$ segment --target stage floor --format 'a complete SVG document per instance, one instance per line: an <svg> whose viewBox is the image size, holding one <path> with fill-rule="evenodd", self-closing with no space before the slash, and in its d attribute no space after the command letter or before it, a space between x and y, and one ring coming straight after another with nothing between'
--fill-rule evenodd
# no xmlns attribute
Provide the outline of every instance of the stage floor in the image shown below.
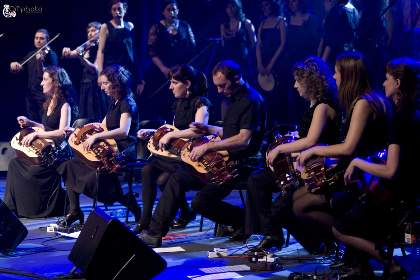
<svg viewBox="0 0 420 280"><path fill-rule="evenodd" d="M197 219L189 224L185 230L171 230L168 234L174 238L164 240L162 250L172 250L176 252L158 252L167 263L167 268L154 279L193 279L197 280L212 279L226 279L239 278L248 280L265 279L287 279L291 272L304 272L312 275L316 269L319 275L324 272L334 274L327 268L333 261L333 256L323 256L319 257L311 256L291 237L289 246L274 254L280 257L280 264L283 269L274 271L257 271L248 269L250 263L243 253L250 247L259 243L258 236L254 236L245 244L241 242L230 242L227 237L213 237L214 225L211 221L204 219L203 232L199 232L200 215L197 215ZM54 279L59 276L68 274L75 266L68 258L76 239L48 232L46 227L57 222L58 218L49 218L47 219L21 219L21 221L29 231L28 236L19 245L14 252L0 254L0 279ZM227 257L221 258L208 258L207 253L214 248L228 248ZM92 199L81 195L81 204L86 220L92 209ZM395 252L397 260L410 270L411 259L409 254L411 249L406 248L408 257L404 259L399 248ZM237 205L242 205L238 191L234 191L226 198L227 202ZM371 262L377 276L381 275L383 267L374 261ZM134 191L140 194L136 201L141 205L141 182L133 186ZM0 198L3 199L5 187L5 178L0 180ZM119 204L109 206L108 213L125 208ZM187 198L190 202L194 196L195 192L187 192ZM127 184L123 183L124 193L128 190ZM84 279L79 277L77 278L64 277L63 279ZM413 276L409 279L420 279ZM130 217L129 221L133 221L134 217ZM98 205L104 210L103 204ZM127 225L135 227L134 223ZM120 218L121 222L126 218ZM142 271L136 272L140 275ZM132 279L136 279L135 274Z"/></svg>

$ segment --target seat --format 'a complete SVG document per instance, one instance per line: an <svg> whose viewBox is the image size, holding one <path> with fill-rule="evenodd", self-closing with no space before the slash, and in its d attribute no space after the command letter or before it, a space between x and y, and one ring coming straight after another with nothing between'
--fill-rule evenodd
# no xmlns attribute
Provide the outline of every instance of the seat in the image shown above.
<svg viewBox="0 0 420 280"><path fill-rule="evenodd" d="M410 223L414 225L413 229L417 234L420 232L420 228L417 221L420 221L420 199L417 199L414 205L407 206L406 202L403 201L399 207L396 207L391 210L391 216L390 218L393 223L393 227L391 232L388 238L387 250L386 255L388 261L384 268L383 275L383 279L388 279L390 275L390 271L392 263L394 250L397 243L402 250L403 257L406 258L407 256L404 249L401 238L404 232L406 224Z"/></svg>

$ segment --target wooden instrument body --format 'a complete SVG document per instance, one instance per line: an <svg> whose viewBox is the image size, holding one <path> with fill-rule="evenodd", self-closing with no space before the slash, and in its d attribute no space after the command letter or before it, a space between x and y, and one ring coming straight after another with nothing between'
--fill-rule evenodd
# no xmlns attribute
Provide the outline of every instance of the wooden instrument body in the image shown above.
<svg viewBox="0 0 420 280"><path fill-rule="evenodd" d="M10 142L11 147L14 149L16 155L26 160L30 163L34 165L44 165L48 166L53 165L56 159L55 150L55 146L53 140L47 139L38 138L33 141L30 146L23 146L21 142L25 136L31 133L36 132L44 132L44 130L40 128L36 127L28 127L23 129L14 136Z"/></svg>
<svg viewBox="0 0 420 280"><path fill-rule="evenodd" d="M269 166L271 170L275 173L276 182L281 191L285 194L289 194L298 187L299 175L296 169L296 159L299 153L280 153L273 162L273 166ZM274 137L276 140L269 145L266 155L267 155L279 145L281 145L295 141L295 137L290 135L282 136L279 135Z"/></svg>
<svg viewBox="0 0 420 280"><path fill-rule="evenodd" d="M158 149L159 140L166 134L172 131L178 131L178 129L171 125L166 124L160 127L149 140L148 148L152 153L164 156L174 157L178 157L185 162L188 170L190 172L195 176L199 177L203 182L208 183L218 182L220 184L229 182L233 178L228 169L226 162L229 156L227 151L210 152L205 154L198 162L191 161L189 155L193 148L214 140L220 140L220 138L216 137L210 140L206 137L202 137L195 139L190 139L190 140L181 138L171 141L164 151Z"/></svg>
<svg viewBox="0 0 420 280"><path fill-rule="evenodd" d="M340 169L336 159L331 159L332 163L326 164L329 159L322 156L317 156L310 159L307 164L303 167L303 171L301 172L301 176L309 193L318 194L322 194L335 183L342 179L346 169Z"/></svg>
<svg viewBox="0 0 420 280"><path fill-rule="evenodd" d="M106 126L100 123L90 123L81 128L77 128L70 136L68 141L76 158L82 161L93 170L108 170L112 173L117 173L120 168L116 155L118 152L116 141L112 139L101 140L94 143L89 151L83 151L83 144L89 136L100 132L107 131Z"/></svg>

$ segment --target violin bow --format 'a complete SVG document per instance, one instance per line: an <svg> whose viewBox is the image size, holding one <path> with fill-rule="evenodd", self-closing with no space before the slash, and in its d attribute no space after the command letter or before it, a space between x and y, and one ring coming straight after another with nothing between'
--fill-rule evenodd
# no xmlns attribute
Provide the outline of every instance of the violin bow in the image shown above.
<svg viewBox="0 0 420 280"><path fill-rule="evenodd" d="M46 44L42 47L36 52L32 55L26 60L20 65L22 66L26 63L33 57L40 52L45 48L61 34L59 32L57 35Z"/></svg>
<svg viewBox="0 0 420 280"><path fill-rule="evenodd" d="M97 34L91 38L89 39L81 45L76 48L82 47L86 44L91 42L95 40L99 37L99 33Z"/></svg>

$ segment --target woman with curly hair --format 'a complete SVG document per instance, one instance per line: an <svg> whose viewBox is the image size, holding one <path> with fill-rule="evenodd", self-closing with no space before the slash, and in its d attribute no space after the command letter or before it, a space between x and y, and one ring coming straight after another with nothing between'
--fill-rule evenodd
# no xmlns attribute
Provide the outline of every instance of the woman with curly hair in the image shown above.
<svg viewBox="0 0 420 280"><path fill-rule="evenodd" d="M302 62L294 65L293 72L296 81L295 85L301 97L309 101L310 105L298 129L298 137L296 141L279 145L268 153L267 160L267 166L272 167L275 160L282 154L299 152L309 148L319 143L330 144L341 143L341 111L335 100L336 90L332 72L326 63L319 58L309 57ZM308 252L313 253L319 248L322 243L315 234L308 234L309 230L302 224L296 221L292 211L292 201L291 196L294 190L288 190L286 195L279 195L272 204L272 193L280 191L275 174L270 167L254 172L247 181L246 226L245 230L246 234L261 234L266 236L255 248L259 249L268 249L275 246L279 251L284 242L282 227L284 227L305 247Z"/></svg>
<svg viewBox="0 0 420 280"><path fill-rule="evenodd" d="M111 65L103 70L100 74L100 78L102 83L101 89L112 99L106 115L101 124L106 125L107 131L96 133L89 137L83 144L83 150L89 150L95 142L99 140L112 139L116 141L118 149L124 156L125 161L136 160L136 151L135 147L136 139L136 133L138 125L137 106L133 98L130 87L131 83L130 74L124 67L117 65ZM80 192L90 197L97 195L97 200L111 206L115 201L127 207L133 212L136 221L140 220L141 210L131 192L124 195L117 174L106 171L100 171L98 180L96 172L89 167L79 159L72 159L61 165L57 170L63 179L70 202L70 212L60 224L60 226L69 226L74 222L78 220L82 223L84 222L84 214L80 208L79 199ZM72 131L72 128L65 128L64 131ZM98 183L98 192L96 195L96 183Z"/></svg>
<svg viewBox="0 0 420 280"><path fill-rule="evenodd" d="M56 165L51 165L47 166L33 165L24 159L19 157L15 157L9 162L4 200L7 206L19 217L36 218L40 218L63 215L64 211L65 193L61 186L61 179L56 170ZM17 118L18 122L21 126L41 128L44 131L35 131L25 136L22 141L22 146L30 146L33 141L38 138L50 139L54 141L54 145L58 149L64 140L63 128L70 125L72 119L74 120L77 115L77 109L72 84L66 72L63 68L56 66L50 66L44 72L41 84L43 91L46 96L46 100L43 105L42 123L37 123L22 115ZM71 153L67 146L61 153L63 156Z"/></svg>

